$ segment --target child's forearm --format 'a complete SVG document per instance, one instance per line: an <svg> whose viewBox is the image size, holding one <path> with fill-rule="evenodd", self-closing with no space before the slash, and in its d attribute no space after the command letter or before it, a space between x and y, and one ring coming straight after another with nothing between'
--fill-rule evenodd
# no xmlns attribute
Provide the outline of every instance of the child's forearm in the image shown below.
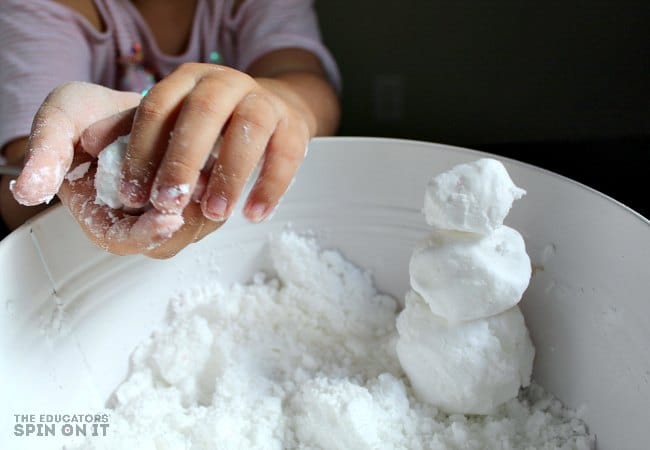
<svg viewBox="0 0 650 450"><path fill-rule="evenodd" d="M312 130L312 136L322 136L331 135L335 133L338 127L340 112L339 100L331 84L324 79L324 77L311 73L298 73L286 73L275 78L276 80L284 83L287 89L291 91L304 105L313 117L314 124Z"/></svg>
<svg viewBox="0 0 650 450"><path fill-rule="evenodd" d="M306 51L297 49L286 49L276 51L264 56L255 62L248 71L258 82L290 102L300 102L310 116L310 131L313 136L331 135L335 133L338 127L340 115L340 104L338 96L333 86L327 81L326 76L318 59L312 54ZM272 80L278 82L273 84Z"/></svg>

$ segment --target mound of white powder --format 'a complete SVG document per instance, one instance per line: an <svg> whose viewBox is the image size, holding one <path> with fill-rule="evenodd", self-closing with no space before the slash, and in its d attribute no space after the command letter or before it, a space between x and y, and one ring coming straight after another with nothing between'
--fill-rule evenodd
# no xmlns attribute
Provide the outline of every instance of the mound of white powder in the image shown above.
<svg viewBox="0 0 650 450"><path fill-rule="evenodd" d="M74 448L91 449L342 449L588 449L593 445L583 422L535 384L488 416L445 415L432 406L417 401L395 355L397 303L393 298L377 293L370 275L345 260L337 251L320 251L314 241L288 233L272 238L269 247L278 278L257 275L249 285L201 287L171 301L172 320L139 346L133 355L131 375L115 392L108 436L96 438Z"/></svg>

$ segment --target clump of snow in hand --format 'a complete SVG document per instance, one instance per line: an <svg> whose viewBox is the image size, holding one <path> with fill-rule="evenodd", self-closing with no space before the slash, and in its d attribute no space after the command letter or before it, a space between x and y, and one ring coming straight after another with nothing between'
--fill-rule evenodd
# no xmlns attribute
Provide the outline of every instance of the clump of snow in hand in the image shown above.
<svg viewBox="0 0 650 450"><path fill-rule="evenodd" d="M73 182L80 179L85 176L88 171L92 162L88 161L80 164L76 167L68 172L65 177L67 181Z"/></svg>
<svg viewBox="0 0 650 450"><path fill-rule="evenodd" d="M114 209L122 209L124 206L119 197L119 190L121 178L121 173L123 162L126 152L129 136L122 136L102 150L99 154L97 170L95 176L96 197L95 202L100 205L106 205Z"/></svg>

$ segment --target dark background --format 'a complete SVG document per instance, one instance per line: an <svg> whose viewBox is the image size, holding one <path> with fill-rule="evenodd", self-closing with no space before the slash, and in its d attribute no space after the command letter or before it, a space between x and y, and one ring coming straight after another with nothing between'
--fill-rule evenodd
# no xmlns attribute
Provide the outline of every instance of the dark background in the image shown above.
<svg viewBox="0 0 650 450"><path fill-rule="evenodd" d="M444 143L483 150L535 164L574 179L603 192L650 218L646 181L650 158L650 1L593 1L425 0L399 2L386 0L321 0L316 2L323 38L339 63L344 83L341 135L398 137Z"/></svg>

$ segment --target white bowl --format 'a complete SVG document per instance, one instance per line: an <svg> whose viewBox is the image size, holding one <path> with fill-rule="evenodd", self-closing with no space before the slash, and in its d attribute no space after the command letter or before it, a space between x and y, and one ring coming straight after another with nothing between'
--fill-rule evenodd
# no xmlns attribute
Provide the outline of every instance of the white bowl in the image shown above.
<svg viewBox="0 0 650 450"><path fill-rule="evenodd" d="M115 257L93 248L63 208L54 208L9 236L0 245L0 449L54 448L61 443L56 437L14 437L15 414L85 414L97 411L127 374L129 354L164 319L168 299L184 288L217 277L224 282L247 281L254 271L269 267L262 251L268 234L282 230L289 221L297 231L314 230L324 247L336 247L355 263L373 270L378 288L402 299L408 285L407 262L415 243L429 231L420 212L426 182L432 175L486 155L479 152L434 144L400 140L355 138L316 139L292 189L271 221L250 226L238 213L220 230L170 260L156 261L141 257ZM506 222L524 235L535 271L522 305L537 351L534 379L573 408L582 407L586 421L598 438L599 448L644 448L648 431L647 409L650 404L650 222L622 205L578 183L520 162L502 159L516 184L527 190L529 194L515 204ZM60 318L69 334L57 332Z"/></svg>

